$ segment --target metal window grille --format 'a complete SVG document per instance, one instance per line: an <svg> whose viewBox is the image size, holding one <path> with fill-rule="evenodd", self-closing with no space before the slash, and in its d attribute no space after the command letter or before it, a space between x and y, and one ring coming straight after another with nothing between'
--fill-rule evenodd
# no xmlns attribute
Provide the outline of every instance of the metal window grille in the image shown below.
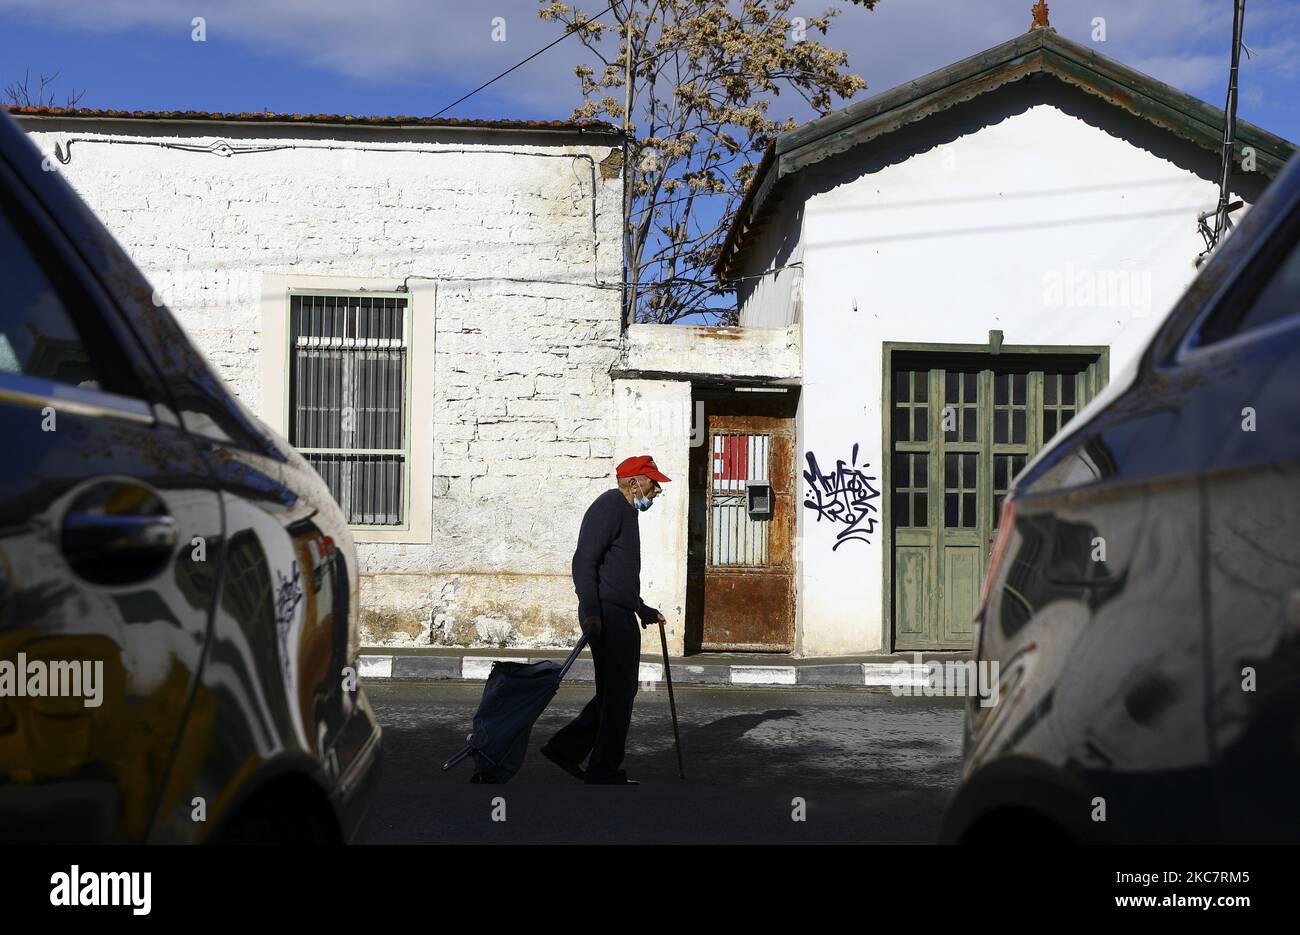
<svg viewBox="0 0 1300 935"><path fill-rule="evenodd" d="M713 436L713 463L710 520L710 565L766 566L770 520L749 518L746 497L747 483L768 483L769 435L718 434Z"/></svg>
<svg viewBox="0 0 1300 935"><path fill-rule="evenodd" d="M290 302L289 440L324 479L352 526L403 526L406 521L406 497L409 450L407 403L409 323L407 298L401 296L293 294Z"/></svg>

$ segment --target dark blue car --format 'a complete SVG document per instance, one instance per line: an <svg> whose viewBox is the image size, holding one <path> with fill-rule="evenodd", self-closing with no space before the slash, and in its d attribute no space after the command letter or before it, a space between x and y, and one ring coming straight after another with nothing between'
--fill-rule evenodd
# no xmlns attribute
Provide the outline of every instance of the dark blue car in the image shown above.
<svg viewBox="0 0 1300 935"><path fill-rule="evenodd" d="M1000 667L999 701L989 707L972 698L966 717L964 777L945 822L949 841L1005 841L1019 838L1131 842L1300 841L1300 415L1300 160L1294 160L1213 256L1137 360L1023 471L1006 503L977 621L976 659Z"/></svg>

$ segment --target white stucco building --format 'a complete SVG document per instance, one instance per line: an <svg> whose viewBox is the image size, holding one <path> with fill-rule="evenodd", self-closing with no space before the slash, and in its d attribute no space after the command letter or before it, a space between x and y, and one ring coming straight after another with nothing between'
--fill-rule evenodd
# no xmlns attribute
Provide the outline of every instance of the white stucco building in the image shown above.
<svg viewBox="0 0 1300 935"><path fill-rule="evenodd" d="M317 462L355 522L363 576L362 640L371 645L567 645L577 630L569 563L583 505L607 486L614 461L612 367L620 351L622 135L605 125L258 114L75 112L27 109L12 113L123 244L195 341L245 403Z"/></svg>
<svg viewBox="0 0 1300 935"><path fill-rule="evenodd" d="M1216 206L1222 112L1041 27L992 49L783 134L770 149L734 221L716 270L737 289L741 328L624 325L621 321L621 137L608 126L316 116L17 111L29 133L114 232L241 398L318 464L355 520L363 570L363 638L368 645L567 647L578 631L569 564L581 514L623 457L648 451L674 482L642 521L644 599L666 612L671 650L826 656L965 648L1000 499L1013 473L1133 357L1195 272L1199 214ZM1291 154L1292 144L1242 122L1234 194L1248 206Z"/></svg>
<svg viewBox="0 0 1300 935"><path fill-rule="evenodd" d="M1011 476L1136 353L1195 274L1195 260L1204 248L1196 217L1216 207L1223 112L1055 33L1039 27L1002 45L785 133L772 146L731 229L717 272L736 283L742 326L798 329L803 354L797 412L792 418L799 457L794 623L796 649L804 655L966 647L1001 500ZM1293 151L1290 143L1240 121L1232 197L1251 203Z"/></svg>

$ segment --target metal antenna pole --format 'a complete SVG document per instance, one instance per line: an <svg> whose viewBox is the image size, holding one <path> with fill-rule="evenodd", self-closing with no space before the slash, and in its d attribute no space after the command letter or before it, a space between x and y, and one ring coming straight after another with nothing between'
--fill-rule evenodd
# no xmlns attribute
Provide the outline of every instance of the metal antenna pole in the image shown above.
<svg viewBox="0 0 1300 935"><path fill-rule="evenodd" d="M1215 216L1214 241L1216 245L1227 227L1229 210L1230 181L1235 145L1235 128L1238 93L1237 89L1239 64L1243 28L1245 0L1234 0L1234 19L1229 82L1225 112L1225 130L1223 143L1219 198Z"/></svg>
<svg viewBox="0 0 1300 935"><path fill-rule="evenodd" d="M637 285L637 274L633 272L634 250L631 219L634 203L633 192L630 180L634 178L629 164L632 153L630 134L630 112L632 104L633 54L633 0L628 0L625 24L625 95L624 136L625 153L624 164L624 230L625 252L625 327L635 323L635 312Z"/></svg>

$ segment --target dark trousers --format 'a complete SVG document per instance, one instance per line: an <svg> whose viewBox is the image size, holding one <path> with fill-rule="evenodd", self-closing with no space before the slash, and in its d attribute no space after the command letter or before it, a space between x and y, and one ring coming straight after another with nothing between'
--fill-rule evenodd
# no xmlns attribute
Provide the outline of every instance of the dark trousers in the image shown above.
<svg viewBox="0 0 1300 935"><path fill-rule="evenodd" d="M602 604L602 634L589 639L594 664L596 693L577 718L556 733L549 743L550 748L571 762L580 763L590 754L587 769L590 781L604 781L618 777L624 756L626 739L630 726L634 698L637 691L641 642L640 627L633 612Z"/></svg>

